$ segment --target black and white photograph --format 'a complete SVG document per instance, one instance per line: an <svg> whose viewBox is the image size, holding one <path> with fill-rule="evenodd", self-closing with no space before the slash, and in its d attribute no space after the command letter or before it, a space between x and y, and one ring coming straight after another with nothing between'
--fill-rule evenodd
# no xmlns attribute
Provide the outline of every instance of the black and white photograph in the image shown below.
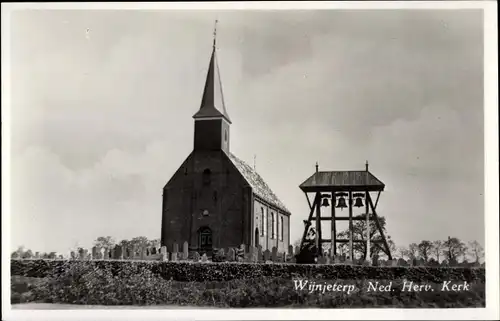
<svg viewBox="0 0 500 321"><path fill-rule="evenodd" d="M498 220L498 112L497 3L492 1L372 2L296 2L52 3L2 4L2 263L2 305L6 320L65 319L298 319L417 319L499 319Z"/></svg>

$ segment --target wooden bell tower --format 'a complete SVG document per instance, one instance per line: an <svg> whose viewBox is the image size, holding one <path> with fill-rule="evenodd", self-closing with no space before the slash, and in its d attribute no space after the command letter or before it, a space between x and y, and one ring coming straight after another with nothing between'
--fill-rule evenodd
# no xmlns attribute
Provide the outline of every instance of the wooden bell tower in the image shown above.
<svg viewBox="0 0 500 321"><path fill-rule="evenodd" d="M305 193L309 205L310 211L308 219L304 221L305 226L300 248L304 247L308 236L313 235L316 249L316 257L323 255L322 247L323 243L331 243L331 253L332 257L337 254L337 243L349 243L349 257L352 261L354 255L353 242L367 242L366 260L370 259L370 243L382 243L382 249L391 261L392 259L389 247L377 215L376 209L380 195L386 185L369 172L367 161L365 171L320 171L317 163L316 172L298 187ZM353 240L353 221L366 220L365 240ZM337 239L337 228L336 223L340 221L349 221L349 239ZM322 239L322 221L330 222L332 239ZM377 229L381 235L381 239L371 241L370 232L370 221L374 221ZM364 215L353 217L353 207L364 207ZM331 208L330 215L321 216L321 207L327 207ZM342 216L338 210L346 208L348 216ZM371 196L375 193L378 194L374 203ZM312 203L309 195L314 195Z"/></svg>

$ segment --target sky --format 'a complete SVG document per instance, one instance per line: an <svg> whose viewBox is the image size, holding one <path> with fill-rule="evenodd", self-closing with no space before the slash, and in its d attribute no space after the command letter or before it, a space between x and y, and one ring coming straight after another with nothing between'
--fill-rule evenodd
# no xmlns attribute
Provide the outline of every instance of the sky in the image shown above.
<svg viewBox="0 0 500 321"><path fill-rule="evenodd" d="M363 170L367 159L372 173L386 184L376 211L387 219L387 232L397 245L452 237L484 243L483 18L480 10L332 10L256 11L170 11L34 10L12 12L10 54L11 116L11 249L22 245L35 251L67 253L74 246L90 246L98 236L113 236L117 241L138 236L160 238L162 188L193 149L193 115L199 107L211 51L214 20L219 19L217 35L218 58L226 107L231 118L231 152L252 165L255 160L256 169L291 212L291 243L300 238L308 211L307 201L298 186L312 174L318 161L320 170Z"/></svg>

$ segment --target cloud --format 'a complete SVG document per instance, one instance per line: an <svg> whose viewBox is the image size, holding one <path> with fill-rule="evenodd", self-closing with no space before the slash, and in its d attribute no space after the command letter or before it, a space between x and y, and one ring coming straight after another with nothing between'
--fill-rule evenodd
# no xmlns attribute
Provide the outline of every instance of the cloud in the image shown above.
<svg viewBox="0 0 500 321"><path fill-rule="evenodd" d="M365 160L369 160L373 172L388 185L380 204L381 213L388 217L390 233L397 242L410 243L425 238L443 238L443 233L481 240L484 233L481 219L469 218L471 212L481 211L483 125L482 18L480 11L357 11L233 12L144 12L42 11L18 13L13 18L12 66L13 174L13 244L38 245L48 250L71 245L73 239L88 242L98 236L111 235L121 238L142 235L158 237L160 228L161 189L192 149L193 129L192 116L199 105L212 42L213 19L219 17L218 52L226 103L232 121L231 150L250 164L256 154L257 170L292 211L292 236L300 237L307 212L307 202L297 186L311 175L317 160L324 170L363 169ZM90 39L85 39L85 28L93 30Z"/></svg>

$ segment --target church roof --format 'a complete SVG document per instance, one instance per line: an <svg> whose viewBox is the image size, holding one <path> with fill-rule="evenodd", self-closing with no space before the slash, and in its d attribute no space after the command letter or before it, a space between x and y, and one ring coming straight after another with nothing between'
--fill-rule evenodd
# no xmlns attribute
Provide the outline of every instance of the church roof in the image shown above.
<svg viewBox="0 0 500 321"><path fill-rule="evenodd" d="M237 157L229 152L229 157L238 170L243 176L252 188L254 193L260 198L283 211L287 213L291 213L290 212L279 198L275 195L271 189L257 172L253 168Z"/></svg>
<svg viewBox="0 0 500 321"><path fill-rule="evenodd" d="M216 53L216 47L214 45L208 69L201 104L199 111L192 117L195 119L219 117L225 118L230 124L231 122L226 110L224 100L220 75Z"/></svg>

